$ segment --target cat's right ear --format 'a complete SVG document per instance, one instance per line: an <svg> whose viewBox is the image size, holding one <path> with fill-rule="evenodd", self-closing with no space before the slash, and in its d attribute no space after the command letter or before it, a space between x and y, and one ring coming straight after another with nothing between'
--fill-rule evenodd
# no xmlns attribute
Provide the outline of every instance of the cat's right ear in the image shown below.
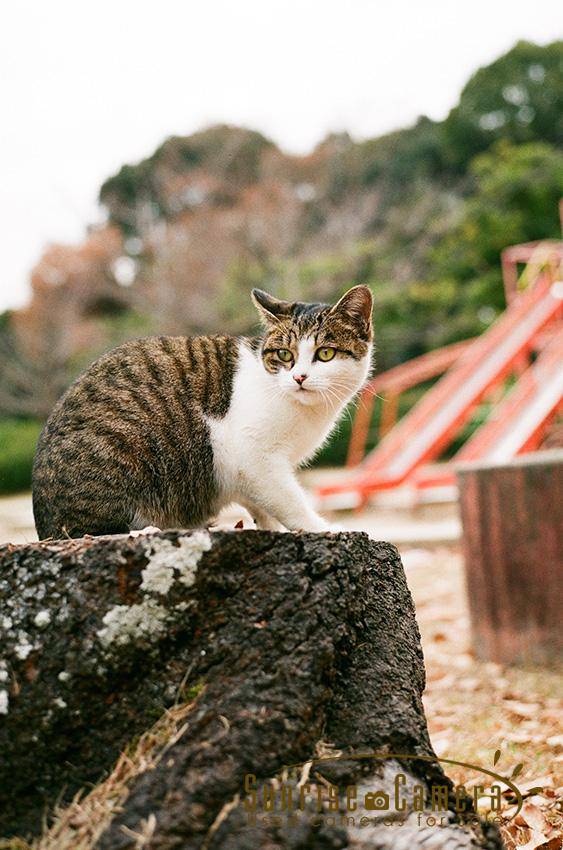
<svg viewBox="0 0 563 850"><path fill-rule="evenodd" d="M268 324L277 323L290 314L293 306L290 302L281 300L259 289L254 288L251 293L253 301L263 321Z"/></svg>

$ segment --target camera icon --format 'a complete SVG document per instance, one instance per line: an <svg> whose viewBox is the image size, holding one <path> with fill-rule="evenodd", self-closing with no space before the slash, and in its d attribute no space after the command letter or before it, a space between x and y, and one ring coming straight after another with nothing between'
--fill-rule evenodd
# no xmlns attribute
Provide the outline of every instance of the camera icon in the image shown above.
<svg viewBox="0 0 563 850"><path fill-rule="evenodd" d="M390 799L388 794L383 791L377 791L375 792L369 792L365 794L364 801L365 809L371 811L382 811L390 809Z"/></svg>

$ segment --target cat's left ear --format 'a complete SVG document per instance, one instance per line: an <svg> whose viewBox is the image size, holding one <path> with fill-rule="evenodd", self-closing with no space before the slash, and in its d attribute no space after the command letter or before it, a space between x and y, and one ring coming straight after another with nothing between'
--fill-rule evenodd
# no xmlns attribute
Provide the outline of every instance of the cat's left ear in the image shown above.
<svg viewBox="0 0 563 850"><path fill-rule="evenodd" d="M264 321L269 324L278 322L291 313L293 305L289 302L278 299L271 295L259 289L254 288L251 293L253 301Z"/></svg>
<svg viewBox="0 0 563 850"><path fill-rule="evenodd" d="M364 285L358 285L347 291L331 309L330 314L342 313L345 314L364 325L366 330L371 328L371 319L373 304L372 294L369 288Z"/></svg>

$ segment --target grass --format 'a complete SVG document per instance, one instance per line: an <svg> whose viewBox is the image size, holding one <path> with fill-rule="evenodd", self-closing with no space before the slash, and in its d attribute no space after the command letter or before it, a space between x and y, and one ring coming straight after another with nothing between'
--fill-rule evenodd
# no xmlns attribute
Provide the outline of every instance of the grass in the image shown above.
<svg viewBox="0 0 563 850"><path fill-rule="evenodd" d="M165 754L184 733L187 727L187 719L202 685L188 691L193 693L193 699L189 702L175 706L167 711L150 730L145 733L122 753L108 777L84 796L79 793L68 807L59 807L55 812L52 824L44 833L30 845L23 843L12 848L8 843L6 850L40 850L93 850L115 814L119 811L126 799L133 780L144 772L154 769ZM149 818L145 825L144 832L140 839L148 840L156 824Z"/></svg>
<svg viewBox="0 0 563 850"><path fill-rule="evenodd" d="M38 437L42 427L41 423L35 420L10 418L2 418L0 422L0 495L28 490L31 486L31 473L34 454Z"/></svg>

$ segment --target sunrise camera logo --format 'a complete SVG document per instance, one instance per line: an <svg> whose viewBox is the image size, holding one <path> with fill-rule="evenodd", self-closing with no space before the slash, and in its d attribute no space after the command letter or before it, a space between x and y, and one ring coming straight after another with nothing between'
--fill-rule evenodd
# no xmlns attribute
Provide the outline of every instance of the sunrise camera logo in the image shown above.
<svg viewBox="0 0 563 850"><path fill-rule="evenodd" d="M259 782L256 775L249 773L244 776L243 804L250 825L279 826L283 823L296 824L299 818L309 817L312 825L366 826L381 822L392 826L411 813L417 814L418 825L445 826L450 812L455 812L458 822L467 824L478 822L479 818L498 823L510 821L521 811L524 798L515 781L523 767L522 763L517 765L508 777L482 766L445 758L397 753L367 753L329 755L285 767L274 780ZM381 788L375 787L362 794L357 783L343 786L330 783L324 777L309 779L316 766L337 761L351 761L355 760L439 762L479 773L487 779L468 790L463 784L451 785L446 781L440 784L423 782L409 784L407 776L399 770L395 773L391 787ZM504 795L508 794L515 807L509 818L500 816ZM477 813L484 798L490 800L485 813ZM496 750L493 760L493 769L497 765L502 752ZM542 792L542 787L526 790L527 795Z"/></svg>

